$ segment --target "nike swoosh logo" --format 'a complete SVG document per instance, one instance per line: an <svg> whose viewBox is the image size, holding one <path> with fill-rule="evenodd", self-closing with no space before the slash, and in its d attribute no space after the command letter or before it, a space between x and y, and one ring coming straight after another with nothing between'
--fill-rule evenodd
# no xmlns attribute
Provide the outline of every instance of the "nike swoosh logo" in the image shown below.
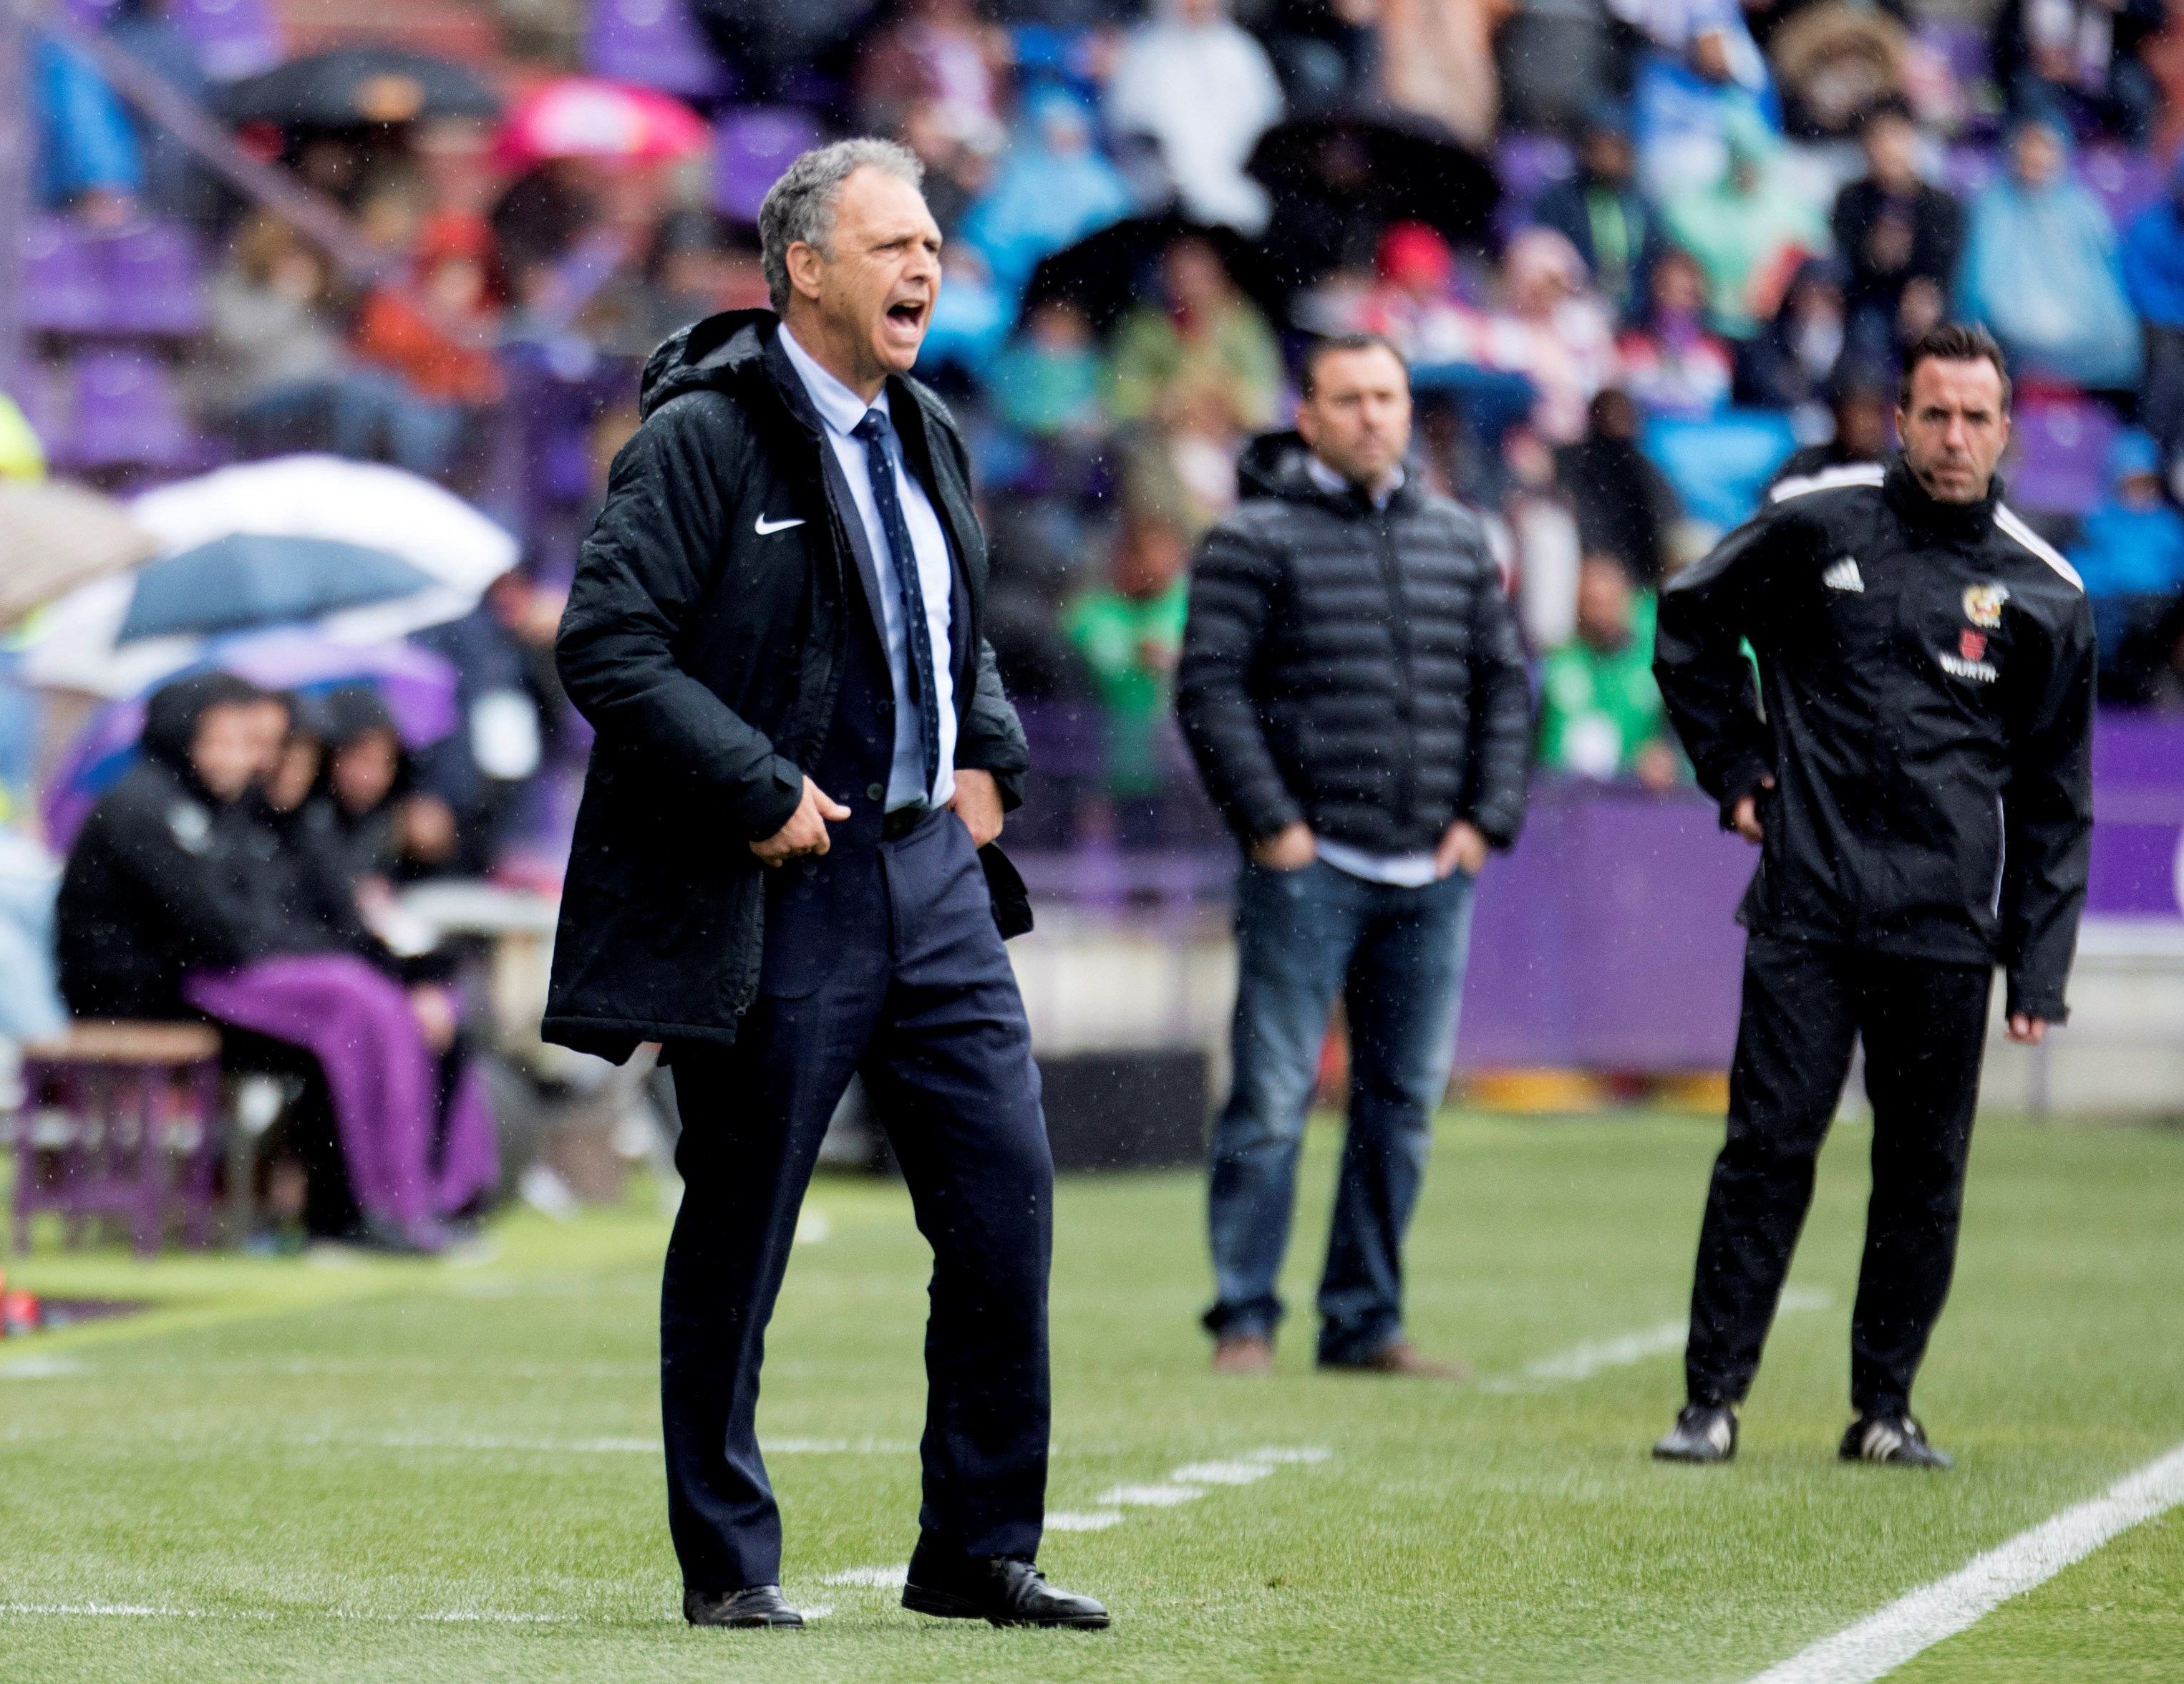
<svg viewBox="0 0 2184 1684"><path fill-rule="evenodd" d="M804 525L807 522L802 518L791 518L775 521L770 521L761 514L755 521L755 530L758 535L764 536Z"/></svg>

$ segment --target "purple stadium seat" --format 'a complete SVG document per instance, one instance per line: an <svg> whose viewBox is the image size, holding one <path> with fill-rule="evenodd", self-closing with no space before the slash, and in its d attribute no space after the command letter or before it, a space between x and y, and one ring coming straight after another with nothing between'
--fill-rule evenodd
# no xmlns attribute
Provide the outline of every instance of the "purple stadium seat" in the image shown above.
<svg viewBox="0 0 2184 1684"><path fill-rule="evenodd" d="M644 85L685 98L711 98L732 92L732 79L694 21L686 0L594 0L583 46L584 65L594 75Z"/></svg>
<svg viewBox="0 0 2184 1684"><path fill-rule="evenodd" d="M167 0L165 12L188 39L203 72L216 81L232 81L272 68L285 56L279 27L269 0Z"/></svg>
<svg viewBox="0 0 2184 1684"><path fill-rule="evenodd" d="M159 359L142 350L114 346L93 346L78 353L70 374L70 422L56 454L66 466L89 469L131 466L168 468L192 465L200 457L199 447L188 426L170 371Z"/></svg>
<svg viewBox="0 0 2184 1684"><path fill-rule="evenodd" d="M1496 148L1495 168L1504 192L1504 205L1516 207L1519 215L1525 213L1546 187L1568 177L1574 170L1574 159L1570 145L1558 136L1541 134L1510 134L1502 138Z"/></svg>
<svg viewBox="0 0 2184 1684"><path fill-rule="evenodd" d="M2001 165L1997 153L1992 147L1957 144L1947 150L1943 180L1941 184L1962 200L1968 202L1992 181Z"/></svg>
<svg viewBox="0 0 2184 1684"><path fill-rule="evenodd" d="M187 335L203 328L206 315L200 254L190 231L174 223L145 221L93 243L92 253L101 271L103 304L99 328L116 334Z"/></svg>
<svg viewBox="0 0 2184 1684"><path fill-rule="evenodd" d="M2043 514L2084 514L2102 500L2107 491L2106 456L2119 425L2106 407L2086 399L2028 393L2016 404L2009 462L2004 466L2010 503L2021 509Z"/></svg>
<svg viewBox="0 0 2184 1684"><path fill-rule="evenodd" d="M1919 42L1947 67L1960 86L1966 88L1989 75L1990 64L1986 36L1979 25L1959 19L1927 19L1919 23L1915 33Z"/></svg>
<svg viewBox="0 0 2184 1684"><path fill-rule="evenodd" d="M2107 209L2112 226L2120 231L2140 210L2164 195L2169 171L2156 156L2120 146L2088 147L2078 158L2078 177Z"/></svg>
<svg viewBox="0 0 2184 1684"><path fill-rule="evenodd" d="M78 225L66 217L40 216L33 218L25 228L22 249L23 311L25 326L46 332L77 332L92 331L99 325L103 299L98 265Z"/></svg>
<svg viewBox="0 0 2184 1684"><path fill-rule="evenodd" d="M806 112L788 107L753 106L733 111L723 119L716 132L714 204L720 211L746 222L755 222L765 194L795 156L822 141L820 126Z"/></svg>

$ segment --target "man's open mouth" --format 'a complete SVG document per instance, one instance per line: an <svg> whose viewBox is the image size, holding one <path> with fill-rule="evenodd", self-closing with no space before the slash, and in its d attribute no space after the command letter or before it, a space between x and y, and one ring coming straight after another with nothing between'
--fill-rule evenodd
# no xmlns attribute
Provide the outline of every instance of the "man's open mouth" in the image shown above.
<svg viewBox="0 0 2184 1684"><path fill-rule="evenodd" d="M890 305L886 313L889 321L894 325L908 328L922 327L928 308L925 302L918 300L903 300Z"/></svg>

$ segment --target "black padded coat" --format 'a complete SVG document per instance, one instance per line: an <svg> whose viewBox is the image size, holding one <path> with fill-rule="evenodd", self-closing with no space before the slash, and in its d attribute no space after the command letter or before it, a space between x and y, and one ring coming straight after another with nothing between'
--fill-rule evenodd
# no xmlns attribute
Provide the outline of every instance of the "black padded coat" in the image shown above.
<svg viewBox="0 0 2184 1684"><path fill-rule="evenodd" d="M717 315L676 334L652 354L642 378L640 429L615 459L606 501L582 549L555 652L566 694L596 731L556 934L544 1038L620 1061L647 1040L730 1043L756 990L763 937L763 870L747 845L777 832L800 803L803 772L827 735L853 622L855 551L825 482L824 439L767 309ZM1028 753L981 628L987 563L965 446L939 398L911 379L889 382L890 409L911 463L928 487L961 570L951 643L960 721L956 766L993 773L1008 807L1018 803ZM989 856L989 884L1014 878ZM1006 934L1011 910L995 903Z"/></svg>
<svg viewBox="0 0 2184 1684"><path fill-rule="evenodd" d="M1177 701L1184 732L1212 800L1246 846L1302 819L1320 836L1381 855L1430 851L1452 822L1468 819L1498 847L1513 843L1523 822L1532 718L1528 681L1517 625L1479 521L1452 501L1402 485L1380 510L1356 491L1325 492L1307 475L1303 443L1290 432L1256 440L1241 464L1245 501L1202 540L1194 566Z"/></svg>

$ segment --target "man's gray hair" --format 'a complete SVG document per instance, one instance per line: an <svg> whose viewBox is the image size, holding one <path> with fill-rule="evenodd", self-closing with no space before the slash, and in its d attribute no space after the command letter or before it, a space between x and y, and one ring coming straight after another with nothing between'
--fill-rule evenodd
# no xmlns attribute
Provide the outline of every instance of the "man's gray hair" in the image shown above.
<svg viewBox="0 0 2184 1684"><path fill-rule="evenodd" d="M793 291L787 265L788 248L801 241L825 251L833 231L836 200L842 184L858 169L870 167L896 176L921 189L925 166L912 152L896 142L871 137L843 140L805 152L794 160L766 195L759 215L762 266L774 309L784 313Z"/></svg>

